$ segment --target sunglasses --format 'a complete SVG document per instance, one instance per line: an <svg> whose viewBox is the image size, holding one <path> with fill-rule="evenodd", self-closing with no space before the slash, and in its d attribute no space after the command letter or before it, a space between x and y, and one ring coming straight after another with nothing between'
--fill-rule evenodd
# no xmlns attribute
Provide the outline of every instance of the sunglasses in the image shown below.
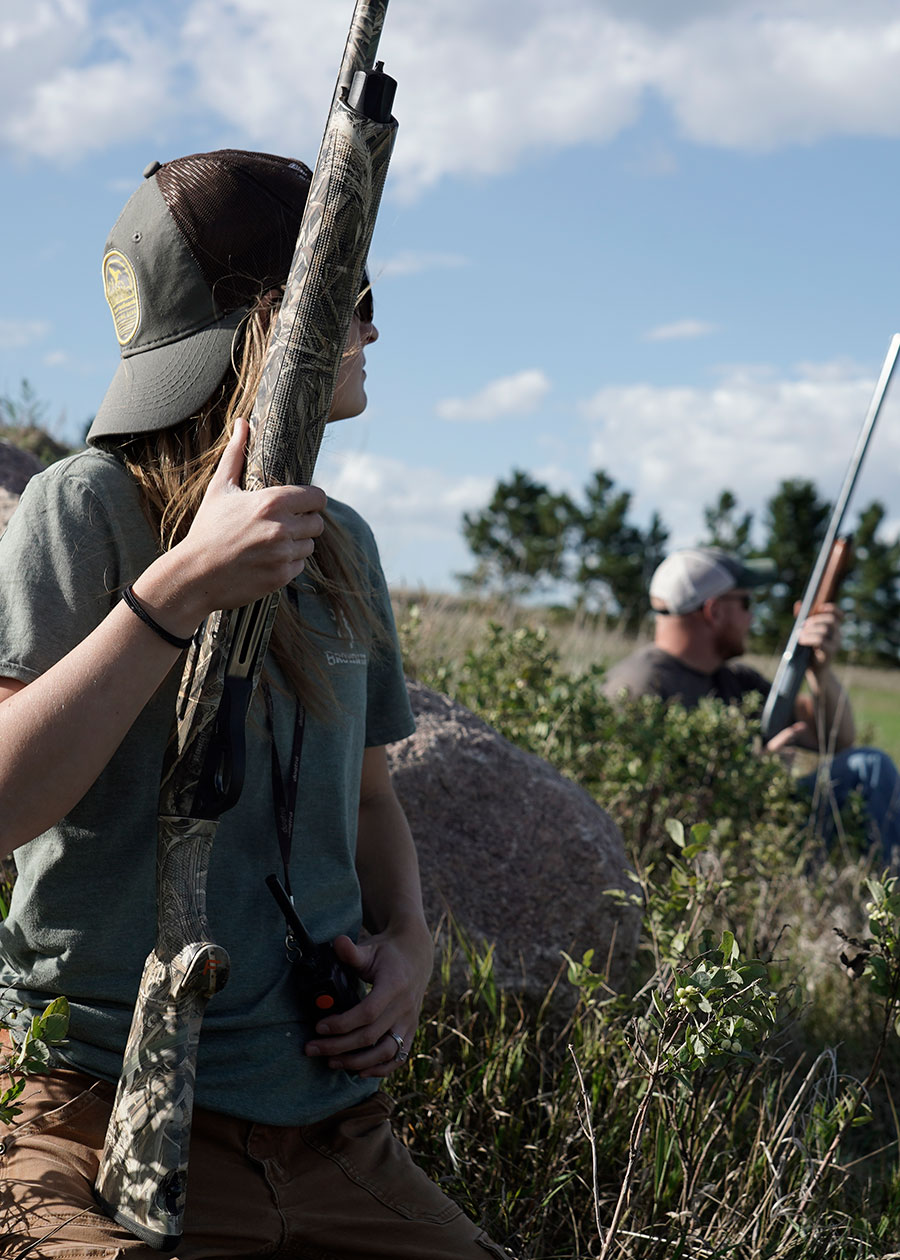
<svg viewBox="0 0 900 1260"><path fill-rule="evenodd" d="M726 593L717 598L721 600L730 600L739 602L745 611L749 611L752 605L752 596L748 593L738 593L730 594Z"/></svg>
<svg viewBox="0 0 900 1260"><path fill-rule="evenodd" d="M374 316L374 304L371 283L366 268L362 275L362 285L360 294L354 311L362 324L372 324Z"/></svg>

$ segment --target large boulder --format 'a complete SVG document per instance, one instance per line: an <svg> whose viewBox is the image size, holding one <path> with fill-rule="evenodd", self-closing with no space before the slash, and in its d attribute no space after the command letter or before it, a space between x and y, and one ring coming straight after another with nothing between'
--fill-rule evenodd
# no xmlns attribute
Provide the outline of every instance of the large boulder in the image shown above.
<svg viewBox="0 0 900 1260"><path fill-rule="evenodd" d="M427 918L433 927L454 920L473 942L494 944L494 976L501 987L543 996L560 972L562 950L577 958L594 949L594 970L606 972L611 987L620 987L636 948L641 923L638 909L606 895L606 889L631 889L621 831L591 796L538 757L517 748L463 706L415 682L408 685L417 727L415 734L388 749L393 782L416 838Z"/></svg>
<svg viewBox="0 0 900 1260"><path fill-rule="evenodd" d="M31 476L43 468L41 461L30 452L20 449L8 441L0 439L0 536L4 532L21 494Z"/></svg>

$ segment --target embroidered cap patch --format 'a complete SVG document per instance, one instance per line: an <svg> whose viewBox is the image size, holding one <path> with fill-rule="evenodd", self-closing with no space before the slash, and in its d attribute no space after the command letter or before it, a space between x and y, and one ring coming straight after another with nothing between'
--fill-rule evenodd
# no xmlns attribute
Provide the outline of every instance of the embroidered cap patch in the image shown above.
<svg viewBox="0 0 900 1260"><path fill-rule="evenodd" d="M105 295L113 317L117 339L122 346L127 345L137 332L140 322L140 302L135 272L129 260L118 250L110 250L103 259L103 278Z"/></svg>

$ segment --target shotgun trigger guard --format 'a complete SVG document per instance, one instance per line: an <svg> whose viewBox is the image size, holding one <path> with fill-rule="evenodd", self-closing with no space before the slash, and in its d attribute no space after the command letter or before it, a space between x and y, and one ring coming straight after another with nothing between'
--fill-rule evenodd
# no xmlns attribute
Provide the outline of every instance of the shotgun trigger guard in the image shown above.
<svg viewBox="0 0 900 1260"><path fill-rule="evenodd" d="M198 781L193 812L196 817L215 819L236 804L242 792L246 769L246 716L252 694L252 679L245 678L226 677L202 773Z"/></svg>

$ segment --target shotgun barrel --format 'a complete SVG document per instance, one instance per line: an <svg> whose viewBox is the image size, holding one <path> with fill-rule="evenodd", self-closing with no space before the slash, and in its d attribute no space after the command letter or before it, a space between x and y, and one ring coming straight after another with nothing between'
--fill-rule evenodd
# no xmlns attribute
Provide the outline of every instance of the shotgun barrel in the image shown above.
<svg viewBox="0 0 900 1260"><path fill-rule="evenodd" d="M843 519L900 353L900 334L894 334L891 341L837 500L798 611L790 636L768 695L761 719L763 739L767 742L792 722L795 702L810 658L809 650L798 642L803 625L811 613L824 580Z"/></svg>

